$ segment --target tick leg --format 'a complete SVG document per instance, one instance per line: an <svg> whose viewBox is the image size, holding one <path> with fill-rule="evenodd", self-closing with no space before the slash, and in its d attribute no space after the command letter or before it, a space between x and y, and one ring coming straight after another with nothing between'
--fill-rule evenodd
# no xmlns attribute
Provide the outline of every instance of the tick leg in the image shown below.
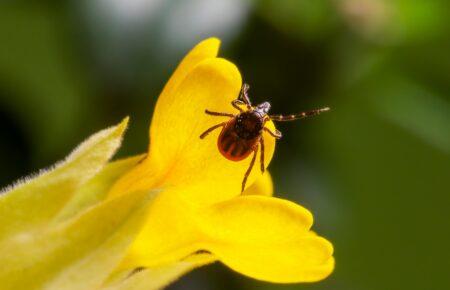
<svg viewBox="0 0 450 290"><path fill-rule="evenodd" d="M261 135L260 139L259 143L260 141L261 151L260 156L260 160L261 172L264 173L265 171L264 156L265 150L264 143L264 139L262 135Z"/></svg>
<svg viewBox="0 0 450 290"><path fill-rule="evenodd" d="M255 162L257 153L258 151L258 145L254 151L254 153L248 169L247 170L244 176L244 178L242 183L241 194L244 191L247 180L250 174Z"/></svg>
<svg viewBox="0 0 450 290"><path fill-rule="evenodd" d="M239 98L243 100L247 106L248 109L251 109L251 104L250 100L248 96L248 93L249 85L245 83L242 86Z"/></svg>
<svg viewBox="0 0 450 290"><path fill-rule="evenodd" d="M245 111L239 106L242 105L246 105L246 103L241 100L237 99L238 100L233 100L231 104L232 104L232 106L241 112L241 113Z"/></svg>
<svg viewBox="0 0 450 290"><path fill-rule="evenodd" d="M223 122L221 123L216 125L211 127L211 128L208 129L200 135L200 139L202 139L206 137L209 133L218 128L222 127L227 124L227 122Z"/></svg>
<svg viewBox="0 0 450 290"><path fill-rule="evenodd" d="M210 111L206 109L205 112L206 114L216 116L221 116L232 117L236 117L233 114L227 113L216 112Z"/></svg>
<svg viewBox="0 0 450 290"><path fill-rule="evenodd" d="M278 130L276 128L275 132L273 132L269 129L266 127L262 128L264 129L264 131L268 132L270 135L277 139L283 138L282 137L282 133Z"/></svg>
<svg viewBox="0 0 450 290"><path fill-rule="evenodd" d="M277 121L292 121L296 120L301 119L312 116L319 115L319 114L330 110L330 108L326 107L325 108L315 109L316 110L307 111L295 114L287 115L271 115L269 116L272 120Z"/></svg>

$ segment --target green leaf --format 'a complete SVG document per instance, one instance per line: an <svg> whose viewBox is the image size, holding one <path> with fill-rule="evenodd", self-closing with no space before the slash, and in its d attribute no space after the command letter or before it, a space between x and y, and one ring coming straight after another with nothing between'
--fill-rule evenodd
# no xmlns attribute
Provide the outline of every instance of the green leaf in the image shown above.
<svg viewBox="0 0 450 290"><path fill-rule="evenodd" d="M0 241L6 237L31 229L35 230L53 218L79 188L101 170L106 162L111 158L120 146L123 133L126 128L128 121L128 117L118 125L101 131L95 134L85 141L63 161L55 165L52 169L42 172L35 177L30 178L26 178L13 187L4 191L0 198Z"/></svg>
<svg viewBox="0 0 450 290"><path fill-rule="evenodd" d="M100 289L103 290L147 290L160 289L175 281L183 275L192 270L215 261L215 256L208 254L195 254L183 260L176 263L156 268L143 269L134 273L130 276L123 279L117 283L113 283Z"/></svg>
<svg viewBox="0 0 450 290"><path fill-rule="evenodd" d="M142 222L145 218L146 209L154 194L143 192L136 192L105 201L89 209L72 219L41 231L22 233L0 244L0 260L2 264L0 271L0 283L3 289L37 289L60 290L97 289L105 281L114 270L125 254L127 248L140 228Z"/></svg>
<svg viewBox="0 0 450 290"><path fill-rule="evenodd" d="M103 200L109 191L112 184L122 175L133 167L145 157L145 154L136 156L108 163L101 172L100 172L85 184L80 187L75 193L73 197L61 211L55 219L54 222L59 222L69 218L86 208L95 204Z"/></svg>

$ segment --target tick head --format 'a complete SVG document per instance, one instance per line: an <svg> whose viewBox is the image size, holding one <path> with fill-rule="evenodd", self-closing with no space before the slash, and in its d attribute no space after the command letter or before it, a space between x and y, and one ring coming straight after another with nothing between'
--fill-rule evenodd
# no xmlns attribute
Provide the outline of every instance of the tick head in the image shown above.
<svg viewBox="0 0 450 290"><path fill-rule="evenodd" d="M240 138L248 140L257 137L261 132L263 128L264 124L264 119L262 115L261 117L262 112L261 112L256 109L252 111L243 112L236 117L236 122L234 128L235 131Z"/></svg>
<svg viewBox="0 0 450 290"><path fill-rule="evenodd" d="M270 103L268 102L264 102L258 105L257 106L255 110L258 112L263 113L264 115L268 113L271 107Z"/></svg>

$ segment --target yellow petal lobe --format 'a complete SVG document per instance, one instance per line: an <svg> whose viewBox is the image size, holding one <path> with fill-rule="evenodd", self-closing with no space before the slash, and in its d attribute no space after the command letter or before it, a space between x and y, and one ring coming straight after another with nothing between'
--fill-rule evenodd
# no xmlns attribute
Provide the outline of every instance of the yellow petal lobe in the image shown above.
<svg viewBox="0 0 450 290"><path fill-rule="evenodd" d="M216 38L208 38L195 46L183 59L178 66L165 86L157 101L152 122L158 124L166 119L165 112L166 112L166 108L171 106L174 92L178 86L195 66L205 60L217 57L220 45L220 40Z"/></svg>
<svg viewBox="0 0 450 290"><path fill-rule="evenodd" d="M203 212L203 216L199 223L204 236L204 247L215 255L225 264L236 271L253 278L266 281L281 283L310 282L323 279L331 273L334 265L332 245L326 240L313 234L309 230L312 224L312 215L305 209L298 205L284 200L261 196L244 196L220 203Z"/></svg>
<svg viewBox="0 0 450 290"><path fill-rule="evenodd" d="M331 274L334 268L334 259L330 253L330 243L321 237L305 237L294 242L268 246L262 245L254 245L242 244L238 247L226 244L220 245L216 245L212 248L213 252L221 262L237 272L252 278L259 280L276 283L289 283L312 282L323 280Z"/></svg>
<svg viewBox="0 0 450 290"><path fill-rule="evenodd" d="M273 183L272 178L269 172L269 171L266 170L264 174L257 178L255 182L245 190L242 194L245 195L253 195L272 196L273 194Z"/></svg>
<svg viewBox="0 0 450 290"><path fill-rule="evenodd" d="M146 221L138 235L129 249L128 253L121 266L122 269L131 269L137 267L156 267L169 264L174 263L188 256L197 251L198 233L195 218L196 213L192 206L179 200L178 195L176 191L169 190L159 194L152 203L147 216Z"/></svg>
<svg viewBox="0 0 450 290"><path fill-rule="evenodd" d="M212 235L217 239L232 239L235 241L257 241L262 238L266 242L278 242L283 239L290 240L294 237L299 236L303 236L308 233L313 223L313 216L307 209L287 200L271 197L252 195L235 197L230 200L218 203L200 212L198 219L203 230L207 233Z"/></svg>
<svg viewBox="0 0 450 290"><path fill-rule="evenodd" d="M131 269L135 267L158 267L162 265L169 265L185 258L200 250L205 250L210 252L225 264L236 271L253 278L266 281L281 283L308 282L320 280L328 276L334 268L333 247L328 241L310 231L313 220L310 212L297 204L284 200L265 196L249 195L238 197L203 208L184 201L179 196L182 192L175 190L162 193L154 200L145 225L131 247L121 267L123 269Z"/></svg>

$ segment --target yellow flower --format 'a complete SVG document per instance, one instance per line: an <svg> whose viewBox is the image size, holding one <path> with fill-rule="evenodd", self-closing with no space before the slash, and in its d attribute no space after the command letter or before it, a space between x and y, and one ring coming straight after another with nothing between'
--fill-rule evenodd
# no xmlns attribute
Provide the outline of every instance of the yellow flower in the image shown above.
<svg viewBox="0 0 450 290"><path fill-rule="evenodd" d="M0 192L0 283L2 290L17 289L76 290L86 289L117 290L159 289L192 269L218 260L240 273L261 280L283 283L317 281L329 275L334 267L331 244L311 231L312 215L304 208L291 202L272 197L272 181L268 172L262 175L257 165L248 179L246 190L241 194L241 181L250 161L233 162L222 157L217 148L217 132L212 133L207 139L199 140L200 133L221 120L203 114L205 109L233 113L231 102L237 96L241 86L241 77L236 67L228 61L216 57L219 45L218 39L209 39L196 46L184 59L164 89L157 102L150 130L151 145L147 154L112 162L108 162L120 146L128 119L115 126L98 132L84 142L63 161ZM265 165L269 164L274 152L275 140L265 133ZM267 123L271 129L275 129L273 123Z"/></svg>
<svg viewBox="0 0 450 290"><path fill-rule="evenodd" d="M259 177L261 178L241 196L241 182L251 158L238 162L229 161L220 154L216 144L219 129L202 141L198 138L205 129L221 122L221 118L204 115L204 109L221 112L236 113L230 103L238 96L242 82L239 70L230 62L217 56L220 41L213 38L199 43L183 60L165 87L157 102L150 129L150 144L147 156L137 165L119 179L109 192L108 198L117 198L134 192L155 189L159 190L148 211L145 223L130 247L120 267L121 270L143 267L151 270L176 264L187 259L196 259L196 253L210 253L205 260L199 258L198 265L217 259L234 270L252 278L279 283L308 282L320 280L326 277L332 272L334 265L332 244L310 231L313 222L311 213L297 204L271 196L271 182L268 174L262 177L259 168L253 170L248 181L249 187ZM275 148L275 139L265 132L265 165L269 164ZM268 122L267 127L274 129L273 122Z"/></svg>

